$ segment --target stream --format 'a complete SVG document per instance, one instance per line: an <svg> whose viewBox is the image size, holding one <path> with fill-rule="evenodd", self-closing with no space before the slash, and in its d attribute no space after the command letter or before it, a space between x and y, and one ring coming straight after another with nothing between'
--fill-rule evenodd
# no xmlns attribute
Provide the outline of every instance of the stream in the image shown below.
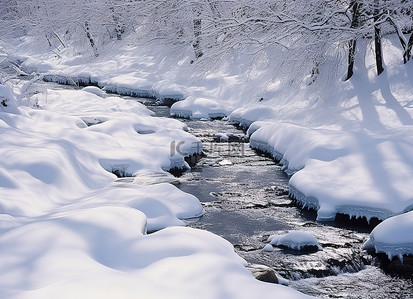
<svg viewBox="0 0 413 299"><path fill-rule="evenodd" d="M202 217L187 222L189 226L210 231L224 238L232 243L237 253L245 259L248 263L269 266L279 275L289 280L289 286L307 294L327 298L413 298L413 280L386 273L381 269L379 260L360 249L371 231L369 227L352 226L342 222L319 223L315 221L316 216L315 212L301 209L295 206L288 196L288 177L277 163L270 158L250 148L244 132L223 121L180 120L186 123L191 133L202 141L205 155L189 172L185 172L180 178L179 189L197 196L203 205L205 213ZM299 252L289 249L274 248L273 252L265 252L261 250L267 243L267 238L273 234L284 234L294 230L301 230L309 233L316 237L323 250L314 252ZM159 116L169 116L169 108L164 106L147 106ZM216 137L217 132L234 136L235 142L220 142Z"/></svg>
<svg viewBox="0 0 413 299"><path fill-rule="evenodd" d="M191 170L182 174L178 188L197 197L203 205L205 214L200 218L187 220L188 226L206 230L221 236L232 243L237 253L252 265L264 265L272 268L280 276L289 280L289 286L306 294L324 298L413 298L413 279L384 272L377 257L372 256L360 249L368 237L371 227L354 227L347 224L334 222L322 223L315 221L316 216L314 212L297 208L288 196L288 177L277 163L270 158L250 148L247 137L243 131L221 120L204 121L183 119L191 133L200 139L203 143L205 154ZM261 251L267 243L267 238L273 234L284 234L294 230L302 230L315 236L324 250L312 252L299 252L289 249L274 248L272 252ZM157 117L169 117L169 108L165 106L157 106L155 100L140 98L122 97L139 101L155 112ZM218 133L232 134L236 142L221 142L214 136ZM38 82L39 87L55 89L76 87L61 86L54 83Z"/></svg>

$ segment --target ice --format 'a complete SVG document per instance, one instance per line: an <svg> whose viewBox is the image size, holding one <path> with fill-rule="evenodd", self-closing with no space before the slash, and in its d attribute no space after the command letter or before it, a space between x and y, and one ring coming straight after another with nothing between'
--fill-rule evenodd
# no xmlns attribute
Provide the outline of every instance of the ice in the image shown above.
<svg viewBox="0 0 413 299"><path fill-rule="evenodd" d="M292 231L284 235L272 235L267 239L271 243L266 245L280 246L284 246L296 250L302 250L311 247L317 248L319 250L323 250L319 244L315 237L308 233L303 231Z"/></svg>

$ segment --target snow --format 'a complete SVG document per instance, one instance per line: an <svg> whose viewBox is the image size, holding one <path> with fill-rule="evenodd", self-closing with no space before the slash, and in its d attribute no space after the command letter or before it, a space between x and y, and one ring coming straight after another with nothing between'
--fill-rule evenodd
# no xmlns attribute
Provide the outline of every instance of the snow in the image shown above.
<svg viewBox="0 0 413 299"><path fill-rule="evenodd" d="M13 95L12 91L9 86L4 85L0 85L0 106L1 110L0 111L5 112L16 114L20 114L21 113L19 109L17 108L17 104L15 96Z"/></svg>
<svg viewBox="0 0 413 299"><path fill-rule="evenodd" d="M84 91L89 92L101 97L105 96L104 95L104 92L98 87L92 86L88 86L81 89Z"/></svg>
<svg viewBox="0 0 413 299"><path fill-rule="evenodd" d="M152 89L154 93L156 96L161 102L166 99L172 99L176 101L179 101L185 99L188 95L188 91L183 87L179 85L172 82L170 82L163 80L165 81L160 81L153 84Z"/></svg>
<svg viewBox="0 0 413 299"><path fill-rule="evenodd" d="M332 221L338 212L354 217L377 218L381 220L408 212L413 208L413 125L412 87L413 63L403 64L401 51L396 37L387 37L383 39L386 71L377 78L372 45L360 39L355 65L355 74L350 80L342 82L338 79L345 72L345 62L340 70L342 74L329 74L326 68L328 80L311 84L284 84L282 76L270 68L248 63L249 57L238 56L203 75L189 63L191 47L179 55L169 56L165 47L154 44L149 47L123 43L121 51L115 47L104 56L84 63L84 58L72 57L55 58L36 49L27 51L28 38L22 39L12 51L29 73L36 70L55 79L68 82L81 80L95 83L104 89L156 97L175 97L181 100L172 106L171 115L199 119L228 116L229 121L249 128L251 146L273 155L291 177L289 184L290 195L303 205L317 210L317 220ZM148 169L148 173L158 173L174 165L185 166L181 155L169 157L171 141L176 140L161 128L172 126L172 122L160 119L161 125L147 115L139 121L134 116L128 117L130 108L120 111L105 109L108 98L97 114L87 106L97 98L88 98L87 102L77 101L75 107L70 101L59 103L52 99L60 95L51 93L44 101L51 109L68 111L66 116L52 118L60 125L54 129L44 125L59 138L59 126L65 126L65 131L83 130L96 140L91 148L64 135L74 149L85 150L97 166L112 170L116 168L134 176L144 169ZM35 126L22 124L17 116L8 115L3 118L11 128L23 125L16 134L20 134ZM190 153L196 151L195 140L187 138L177 124L172 131L187 140L183 152ZM3 170L1 174L6 186L19 186L19 181ZM157 145L155 150L137 146L140 142ZM89 121L100 123L84 129L78 128ZM115 152L117 147L127 148L115 156L104 153ZM110 117L111 113L126 116L116 120ZM130 148L135 148L141 159L137 159ZM133 131L142 133L128 140ZM150 158L152 154L162 157L155 161ZM126 131L116 129L121 122ZM135 114L142 108L135 106ZM30 111L31 117L36 117L36 113ZM54 164L62 159L56 156ZM250 75L242 76L248 70ZM113 99L113 106L119 100ZM30 143L23 138L23 144Z"/></svg>
<svg viewBox="0 0 413 299"><path fill-rule="evenodd" d="M108 92L116 93L122 95L134 96L139 97L155 97L154 93L151 91L153 83L146 79L132 76L128 75L120 75L113 77L99 83L104 86L104 90Z"/></svg>
<svg viewBox="0 0 413 299"><path fill-rule="evenodd" d="M377 253L385 253L391 261L396 255L403 262L403 255L413 255L413 234L411 233L413 224L413 211L407 213L389 218L384 221L374 228L374 229L371 233L369 238L364 245L363 248L367 250L373 250Z"/></svg>
<svg viewBox="0 0 413 299"><path fill-rule="evenodd" d="M266 244L262 250L266 252L272 252L273 250L273 246L270 244Z"/></svg>
<svg viewBox="0 0 413 299"><path fill-rule="evenodd" d="M272 235L267 239L271 243L266 245L265 251L270 251L267 245L280 246L284 246L296 250L303 250L309 247L314 247L319 249L317 250L323 250L321 246L318 243L315 237L308 233L303 231L292 231L284 235Z"/></svg>
<svg viewBox="0 0 413 299"><path fill-rule="evenodd" d="M228 166L233 164L230 160L226 159L223 160L218 162L219 165L224 166Z"/></svg>
<svg viewBox="0 0 413 299"><path fill-rule="evenodd" d="M179 117L197 119L207 119L212 118L223 117L229 114L229 109L223 105L212 99L206 98L200 98L191 96L184 100L176 103L172 105L170 115Z"/></svg>
<svg viewBox="0 0 413 299"><path fill-rule="evenodd" d="M178 120L153 117L153 113L138 102L117 97L102 97L96 88L81 90L47 90L32 96L25 106L18 106L10 86L0 85L0 95L8 104L0 113L0 211L0 298L7 298L193 298L250 298L255 294L263 295L273 293L285 298L309 298L285 286L266 284L256 280L245 266L246 262L237 255L229 242L208 232L187 228L183 220L201 216L204 210L197 198L180 190L173 185L178 180L164 171L174 167L188 167L181 153L190 154L199 153L202 149L199 140L187 132L188 128ZM180 144L179 151L170 146ZM112 172L126 177L117 178Z"/></svg>
<svg viewBox="0 0 413 299"><path fill-rule="evenodd" d="M222 142L227 142L229 140L229 136L225 133L217 133L216 135L215 133L214 139L216 139Z"/></svg>

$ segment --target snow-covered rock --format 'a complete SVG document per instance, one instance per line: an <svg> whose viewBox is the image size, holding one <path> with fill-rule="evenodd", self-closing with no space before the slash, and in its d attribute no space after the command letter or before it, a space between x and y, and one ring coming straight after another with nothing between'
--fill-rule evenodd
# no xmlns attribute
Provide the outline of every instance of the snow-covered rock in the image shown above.
<svg viewBox="0 0 413 299"><path fill-rule="evenodd" d="M215 133L214 140L221 142L225 142L229 141L229 136L225 133L217 133L216 135Z"/></svg>
<svg viewBox="0 0 413 299"><path fill-rule="evenodd" d="M15 97L10 87L6 85L0 84L0 113L3 112L17 114L21 114L21 112L17 106L16 98Z"/></svg>
<svg viewBox="0 0 413 299"><path fill-rule="evenodd" d="M202 98L191 96L184 100L176 103L172 105L170 115L179 117L197 119L206 118L210 118L223 117L229 114L230 110L225 105L221 104L215 100L207 98Z"/></svg>
<svg viewBox="0 0 413 299"><path fill-rule="evenodd" d="M101 97L103 97L104 93L99 87L93 86L88 86L81 89L84 91L89 92Z"/></svg>
<svg viewBox="0 0 413 299"><path fill-rule="evenodd" d="M385 253L391 261L396 255L403 262L403 255L413 255L413 236L412 232L413 222L413 211L404 214L392 217L387 219L374 228L364 246L362 247L367 250L373 250L377 253Z"/></svg>
<svg viewBox="0 0 413 299"><path fill-rule="evenodd" d="M183 87L177 84L167 81L160 81L153 84L152 88L153 92L157 99L158 99L162 102L166 99L170 99L176 101L180 101L184 99L188 96L188 91Z"/></svg>
<svg viewBox="0 0 413 299"><path fill-rule="evenodd" d="M297 250L314 249L322 250L322 248L315 237L308 233L303 231L293 231L283 235L271 235L268 239L270 245L277 246L282 246L287 247L291 249ZM269 251L267 247L267 251Z"/></svg>

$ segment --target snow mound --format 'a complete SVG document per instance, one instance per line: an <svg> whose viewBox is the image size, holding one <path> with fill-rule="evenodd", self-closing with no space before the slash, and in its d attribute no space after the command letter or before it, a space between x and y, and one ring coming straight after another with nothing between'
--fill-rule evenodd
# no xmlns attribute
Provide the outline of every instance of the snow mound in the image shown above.
<svg viewBox="0 0 413 299"><path fill-rule="evenodd" d="M312 248L316 248L319 250L323 250L319 244L315 237L310 234L303 231L293 231L283 235L271 235L268 239L270 245L277 246L282 246L287 247L294 250L303 250ZM266 251L270 251L268 247L265 247Z"/></svg>
<svg viewBox="0 0 413 299"><path fill-rule="evenodd" d="M413 236L412 232L413 222L413 211L404 214L392 217L387 219L374 228L365 244L364 243L363 249L370 250L375 250L376 253L385 253L391 261L396 255L403 262L403 255L413 255Z"/></svg>
<svg viewBox="0 0 413 299"><path fill-rule="evenodd" d="M221 142L227 142L229 140L229 136L225 133L217 133L216 135L215 133L214 139Z"/></svg>
<svg viewBox="0 0 413 299"><path fill-rule="evenodd" d="M265 106L261 106L251 107L245 106L235 109L229 116L229 121L240 125L245 128L247 128L256 121L272 119L276 119L276 112L274 111L274 107Z"/></svg>
<svg viewBox="0 0 413 299"><path fill-rule="evenodd" d="M94 86L88 86L81 89L84 90L82 91L89 92L98 96L102 97L104 96L104 92L98 87Z"/></svg>
<svg viewBox="0 0 413 299"><path fill-rule="evenodd" d="M21 114L21 112L17 106L17 102L15 97L10 87L6 85L0 84L0 113L3 112L17 114Z"/></svg>
<svg viewBox="0 0 413 299"><path fill-rule="evenodd" d="M188 91L183 87L174 83L172 83L168 81L159 81L152 86L152 90L157 99L159 99L162 103L167 99L171 99L175 101L180 101L184 99L188 96Z"/></svg>
<svg viewBox="0 0 413 299"><path fill-rule="evenodd" d="M185 118L200 119L204 118L205 119L213 118L224 117L229 114L230 110L222 104L215 100L206 98L201 98L190 96L184 100L173 104L170 111L171 116L175 116Z"/></svg>

